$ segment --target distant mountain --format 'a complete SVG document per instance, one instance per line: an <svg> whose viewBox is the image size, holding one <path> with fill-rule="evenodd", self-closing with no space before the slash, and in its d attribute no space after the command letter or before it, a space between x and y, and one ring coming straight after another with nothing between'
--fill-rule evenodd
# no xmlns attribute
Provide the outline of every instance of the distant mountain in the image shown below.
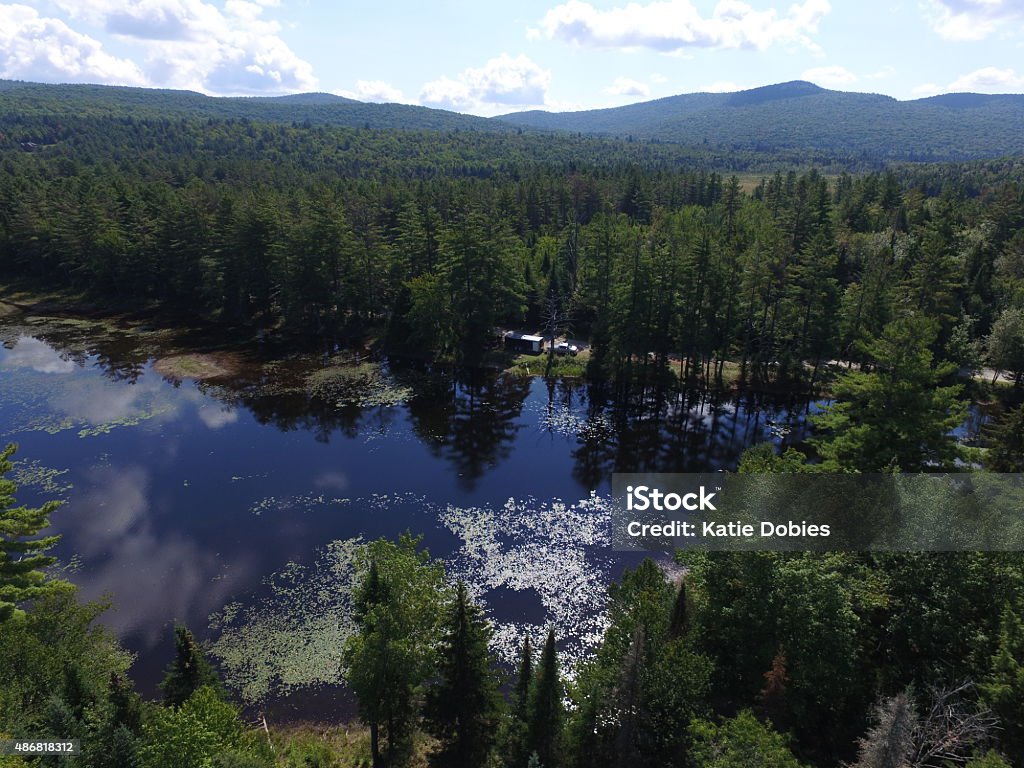
<svg viewBox="0 0 1024 768"><path fill-rule="evenodd" d="M31 115L119 116L146 117L205 117L217 119L246 119L284 123L299 123L418 130L507 132L517 130L505 124L482 118L442 110L410 105L366 103L327 93L306 93L275 97L210 97L196 92L113 86L69 84L55 85L0 80L0 113L16 113Z"/></svg>
<svg viewBox="0 0 1024 768"><path fill-rule="evenodd" d="M884 95L831 91L801 80L732 93L684 94L616 108L563 113L540 111L521 112L489 119L412 105L366 103L328 93L306 93L275 97L210 97L196 92L95 85L50 85L0 80L0 117L96 117L245 119L299 125L330 125L386 129L484 132L502 134L525 130L566 132L674 143L687 152L717 157L717 165L729 165L730 158L755 155L795 162L838 162L848 167L871 167L887 161L934 161L967 160L1012 155L1024 156L1024 95L950 94L903 102Z"/></svg>
<svg viewBox="0 0 1024 768"><path fill-rule="evenodd" d="M616 108L559 113L532 110L491 119L516 126L667 141L725 149L741 149L762 152L811 149L844 157L880 160L961 160L1024 154L1024 95L951 94L904 102L883 95L832 91L801 80L732 93L701 93L680 95Z"/></svg>

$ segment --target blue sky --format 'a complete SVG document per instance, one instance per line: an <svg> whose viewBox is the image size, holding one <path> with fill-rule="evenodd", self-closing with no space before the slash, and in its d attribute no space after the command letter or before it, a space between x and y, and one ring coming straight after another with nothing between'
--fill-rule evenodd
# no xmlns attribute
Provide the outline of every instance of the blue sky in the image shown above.
<svg viewBox="0 0 1024 768"><path fill-rule="evenodd" d="M687 92L735 90L800 78L840 90L878 92L905 99L953 91L1024 92L1024 0L711 0L525 0L514 4L475 0L438 0L422 3L390 3L359 0L23 0L13 3L0 1L0 78L49 82L86 82L189 89L213 95L249 95L324 90L368 101L399 101L486 115L536 108L559 110L612 106Z"/></svg>

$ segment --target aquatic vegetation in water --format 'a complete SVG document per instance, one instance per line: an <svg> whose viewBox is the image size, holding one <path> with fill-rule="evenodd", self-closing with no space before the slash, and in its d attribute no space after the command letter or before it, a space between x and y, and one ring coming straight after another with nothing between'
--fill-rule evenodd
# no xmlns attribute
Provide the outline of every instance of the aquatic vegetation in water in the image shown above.
<svg viewBox="0 0 1024 768"><path fill-rule="evenodd" d="M501 660L513 665L525 634L540 642L547 627L553 624L565 640L561 656L568 670L588 655L606 630L605 605L612 559L606 555L609 532L610 501L595 495L572 504L512 499L497 508L437 506L414 494L380 494L354 499L334 499L313 493L284 498L268 497L253 505L254 515L269 510L306 513L340 504L383 515L412 504L423 516L424 524L436 519L462 541L444 560L450 577L464 580L474 597L486 607L495 628L493 647ZM305 687L342 683L341 650L352 628L351 609L355 558L361 539L349 539L330 543L311 566L291 564L265 581L270 593L247 604L233 603L212 618L212 629L219 635L211 650L221 661L228 683L248 701L257 701ZM539 606L531 621L523 621L522 603L535 600Z"/></svg>
<svg viewBox="0 0 1024 768"><path fill-rule="evenodd" d="M78 437L89 437L108 434L115 428L137 426L162 414L171 413L174 409L168 402L143 409L135 413L81 428L78 432Z"/></svg>
<svg viewBox="0 0 1024 768"><path fill-rule="evenodd" d="M268 496L253 503L249 510L252 514L259 516L266 512L300 513L305 514L313 511L319 507L336 507L356 505L362 509L376 511L386 511L401 505L426 505L425 497L411 493L382 494L378 493L356 499L328 496L324 494L308 493L279 498L275 496ZM323 481L322 475L319 481Z"/></svg>
<svg viewBox="0 0 1024 768"><path fill-rule="evenodd" d="M355 406L367 407L394 406L405 402L412 394L412 390L407 387L399 386L374 363L361 363L330 366L313 372L307 377L306 382L311 395L322 400L333 403L338 407Z"/></svg>
<svg viewBox="0 0 1024 768"><path fill-rule="evenodd" d="M162 357L156 360L153 367L156 372L173 379L190 379L200 381L225 377L233 375L237 371L239 364L238 356L227 353L193 353Z"/></svg>
<svg viewBox="0 0 1024 768"><path fill-rule="evenodd" d="M554 433L569 437L579 437L583 439L590 439L612 434L614 429L610 415L602 411L590 417L578 409L573 409L570 405L556 404L550 407L542 406L532 406L537 413L537 428L541 431Z"/></svg>
<svg viewBox="0 0 1024 768"><path fill-rule="evenodd" d="M60 470L44 466L37 460L19 460L14 462L12 478L19 487L32 489L49 496L65 497L73 489L73 485L64 476L68 474L70 470L66 469Z"/></svg>
<svg viewBox="0 0 1024 768"><path fill-rule="evenodd" d="M355 629L352 614L352 596L355 579L357 554L363 540L356 538L330 543L311 566L292 563L265 581L271 594L248 607L233 602L211 617L211 628L220 634L210 650L219 660L229 682L246 701L253 702L301 688L342 683L344 679L342 656L345 641Z"/></svg>
<svg viewBox="0 0 1024 768"><path fill-rule="evenodd" d="M464 580L479 601L490 607L495 625L494 649L505 663L514 664L524 633L541 639L548 625L554 625L560 637L566 638L561 656L568 669L588 655L607 627L604 613L611 560L600 552L607 551L611 505L608 500L594 494L571 505L558 500L546 502L510 499L500 508L448 506L439 516L443 524L463 540L448 560L450 577ZM502 605L489 604L487 593L493 590L507 590L538 593L545 617L535 623L502 620Z"/></svg>
<svg viewBox="0 0 1024 768"><path fill-rule="evenodd" d="M268 496L253 503L249 510L254 516L259 516L266 512L299 512L304 513L314 507L324 505L346 505L350 503L350 499L337 497L327 497L322 494L303 494L289 497L281 498L274 496Z"/></svg>

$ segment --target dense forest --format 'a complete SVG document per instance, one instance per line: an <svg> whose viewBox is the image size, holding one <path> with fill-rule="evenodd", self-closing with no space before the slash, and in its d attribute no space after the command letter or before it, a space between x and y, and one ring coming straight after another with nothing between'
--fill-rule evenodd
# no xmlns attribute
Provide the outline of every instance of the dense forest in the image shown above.
<svg viewBox="0 0 1024 768"><path fill-rule="evenodd" d="M96 85L68 84L59 85L0 80L0 100L10 112L22 115L42 115L70 117L121 116L162 119L173 118L249 119L267 122L313 124L414 130L508 132L516 129L487 119L430 108L399 104L369 104L327 93L308 93L274 97L210 97L196 92Z"/></svg>
<svg viewBox="0 0 1024 768"><path fill-rule="evenodd" d="M1017 94L996 95L960 93L906 101L879 94L826 90L806 81L795 81L730 93L683 94L620 107L557 113L532 111L505 115L500 120L516 126L692 143L742 150L779 151L796 149L830 153L849 158L900 161L962 160L1022 153L1023 148L1018 127L1024 115L1024 97Z"/></svg>
<svg viewBox="0 0 1024 768"><path fill-rule="evenodd" d="M595 379L651 377L678 359L681 377L720 375L727 360L739 364L744 380L815 376L826 360L865 362L867 345L908 311L928 320L926 344L933 355L961 366L976 364L983 345L994 368L1021 371L1018 347L1023 206L1018 163L1000 160L961 168L924 166L863 175L775 172L744 192L736 176L687 168L686 159L663 147L586 139L411 133L332 128L301 128L236 121L222 123L95 118L64 121L11 116L5 120L0 187L0 261L6 275L81 291L108 305L146 305L230 324L350 341L376 333L394 350L476 363L493 343L499 326L591 337L594 349L588 372Z"/></svg>
<svg viewBox="0 0 1024 768"><path fill-rule="evenodd" d="M588 340L587 381L625 398L672 397L687 385L828 387L833 401L817 419L812 456L758 445L746 452L740 472L885 471L1024 471L1024 167L1019 160L913 166L859 173L808 168L751 173L765 158L735 153L731 167L706 150L664 144L524 133L402 131L191 116L57 115L27 110L0 115L0 271L4 282L49 290L109 312L138 308L181 323L206 322L232 333L361 345L463 365L490 363L505 327ZM608 627L593 657L572 671L560 667L555 633L525 641L518 670L501 669L490 652L490 624L470 596L411 536L366 544L359 564L354 634L338 652L367 734L317 736L246 721L188 629L178 628L160 702L143 702L128 677L131 658L97 622L106 604L83 604L53 569L48 522L57 506L17 507L15 483L3 478L0 492L0 736L79 737L86 752L63 763L90 766L324 766L341 764L532 767L633 766L708 768L834 766L926 768L1024 766L1024 565L1019 554L692 554L679 557L682 575L671 580L651 560L640 563L609 589ZM977 390L999 406L983 454L967 453L951 434ZM989 386L972 375L986 367L1012 380ZM11 471L10 449L0 454L0 474Z"/></svg>

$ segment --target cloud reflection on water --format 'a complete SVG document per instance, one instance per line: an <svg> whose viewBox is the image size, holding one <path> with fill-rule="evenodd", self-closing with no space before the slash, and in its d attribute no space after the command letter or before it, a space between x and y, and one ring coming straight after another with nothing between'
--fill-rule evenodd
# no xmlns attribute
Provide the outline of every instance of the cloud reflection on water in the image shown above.
<svg viewBox="0 0 1024 768"><path fill-rule="evenodd" d="M118 635L135 635L151 647L161 640L169 620L200 621L221 605L238 585L251 583L254 568L250 557L234 555L229 564L219 553L183 533L160 531L159 519L174 512L155 503L151 472L137 465L98 465L82 474L75 497L55 519L59 530L73 540L84 567L74 578L86 600L112 594L116 608L103 619Z"/></svg>
<svg viewBox="0 0 1024 768"><path fill-rule="evenodd" d="M11 348L3 357L3 365L14 367L26 367L37 372L47 374L70 374L75 368L75 363L62 355L44 342L29 336L21 336L16 340Z"/></svg>

